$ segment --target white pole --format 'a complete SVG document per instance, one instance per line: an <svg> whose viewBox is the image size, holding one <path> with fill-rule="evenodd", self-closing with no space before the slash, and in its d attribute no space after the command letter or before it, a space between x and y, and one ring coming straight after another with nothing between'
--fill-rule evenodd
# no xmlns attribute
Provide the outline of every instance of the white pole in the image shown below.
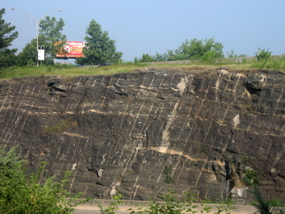
<svg viewBox="0 0 285 214"><path fill-rule="evenodd" d="M38 50L39 46L38 35L38 29L39 21L40 20L36 19L36 38L37 46L36 44L37 54L37 68L39 65L38 56L39 48Z"/></svg>

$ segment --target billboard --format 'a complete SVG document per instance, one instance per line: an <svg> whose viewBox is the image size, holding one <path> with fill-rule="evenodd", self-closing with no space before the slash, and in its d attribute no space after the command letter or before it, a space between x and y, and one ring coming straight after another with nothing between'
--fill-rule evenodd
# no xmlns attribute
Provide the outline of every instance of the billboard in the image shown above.
<svg viewBox="0 0 285 214"><path fill-rule="evenodd" d="M83 50L85 47L85 43L80 41L66 41L65 45L63 45L63 49L66 51L64 53L60 53L56 54L56 58L73 58L84 57Z"/></svg>

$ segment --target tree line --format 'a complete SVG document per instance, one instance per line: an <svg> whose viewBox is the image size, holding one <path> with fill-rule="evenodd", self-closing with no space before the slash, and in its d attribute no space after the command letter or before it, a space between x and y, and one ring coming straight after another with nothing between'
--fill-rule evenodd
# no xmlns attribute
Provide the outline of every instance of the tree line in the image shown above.
<svg viewBox="0 0 285 214"><path fill-rule="evenodd" d="M161 54L157 53L153 56L145 53L140 57L134 57L134 63L138 63L162 61L193 60L198 60L204 62L211 62L217 58L224 58L223 47L223 43L217 42L213 38L200 40L195 38L184 42L175 50L168 50L164 53ZM123 53L116 50L116 42L110 38L107 31L103 31L100 24L93 19L87 27L86 32L85 41L87 48L82 50L85 57L76 59L75 63L82 65L95 65L107 63L117 63L122 62L122 57ZM3 17L5 10L4 8L0 10L0 69L12 66L33 66L37 64L37 40L33 39L26 45L20 53L16 55L17 49L10 49L13 40L14 40L19 36L15 26L11 26L11 23L6 23ZM45 59L41 64L50 65L54 64L55 55L63 50L63 46L67 40L67 36L62 33L65 24L62 18L58 20L54 17L47 16L39 22L39 35L38 37L39 45L45 47ZM228 55L228 57L243 57L247 55L237 55L232 51Z"/></svg>
<svg viewBox="0 0 285 214"><path fill-rule="evenodd" d="M115 41L109 38L107 31L103 31L100 25L93 18L86 30L85 40L88 48L83 50L85 57L76 60L76 63L83 65L94 65L106 63L117 63L121 61L123 53L116 51ZM3 7L0 11L0 69L12 66L33 66L37 64L37 40L33 39L28 43L18 55L16 55L17 49L10 49L13 40L14 40L19 36L15 26L11 26L11 23L6 23L3 17L5 10ZM67 36L62 33L65 24L62 18L58 20L54 17L47 16L39 22L39 33L38 37L39 45L45 47L45 60L42 61L42 64L49 65L54 64L55 55L63 50L63 46L67 40Z"/></svg>
<svg viewBox="0 0 285 214"><path fill-rule="evenodd" d="M162 54L156 53L156 55L152 56L148 54L143 54L141 58L135 58L134 62L147 62L164 61L168 61L191 60L199 60L203 62L208 62L212 61L217 58L223 58L224 56L223 51L223 47L222 43L216 42L214 38L199 40L195 38L191 40L187 40L180 45L176 50L166 50L168 51Z"/></svg>

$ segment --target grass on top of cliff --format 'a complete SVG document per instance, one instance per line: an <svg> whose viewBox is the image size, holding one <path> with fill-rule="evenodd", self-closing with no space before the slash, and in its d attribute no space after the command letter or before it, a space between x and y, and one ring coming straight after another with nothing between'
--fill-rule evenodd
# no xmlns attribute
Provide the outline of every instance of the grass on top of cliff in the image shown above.
<svg viewBox="0 0 285 214"><path fill-rule="evenodd" d="M240 62L236 62L230 59L225 59L221 62L215 62L203 63L198 61L194 61L185 63L187 61L181 62L172 62L150 63L142 63L138 64L130 63L113 64L113 65L99 67L95 66L87 66L79 67L71 65L65 64L62 65L58 64L51 66L27 67L10 67L6 69L0 70L0 79L5 79L26 77L33 76L87 76L106 75L110 75L118 73L124 73L133 72L138 69L144 68L161 67L159 68L168 67L172 68L177 67L189 68L189 70L194 69L214 69L218 67L223 67L227 68L231 70L254 70L261 69L285 71L285 55L279 57L272 57L271 59L260 61L255 60L257 59L245 59Z"/></svg>
<svg viewBox="0 0 285 214"><path fill-rule="evenodd" d="M0 70L0 79L19 78L33 76L83 76L106 75L110 75L118 73L124 73L131 72L139 68L147 66L143 64L138 65L131 63L124 63L122 64L117 64L106 66L99 67L97 66L85 66L79 67L72 65L65 64L61 65L62 64L57 64L52 66L48 66L42 65L38 67L30 67L26 66L22 67L10 67L6 69Z"/></svg>

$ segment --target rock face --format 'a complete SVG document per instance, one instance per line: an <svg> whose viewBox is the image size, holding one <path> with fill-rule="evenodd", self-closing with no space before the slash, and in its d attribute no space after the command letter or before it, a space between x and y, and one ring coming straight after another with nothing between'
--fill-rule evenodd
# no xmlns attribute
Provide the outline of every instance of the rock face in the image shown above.
<svg viewBox="0 0 285 214"><path fill-rule="evenodd" d="M110 199L116 189L123 194L124 199L148 200L151 196L159 199L170 187L180 194L186 191L195 193L202 198L221 200L229 196L233 189L244 188L243 179L256 179L246 175L249 170L256 171L260 189L269 198L276 197L284 201L285 171L285 115L285 95L284 91L285 75L277 71L252 71L244 72L230 71L222 68L215 70L160 69L142 69L136 72L109 76L98 76L69 78L51 77L39 77L4 80L0 81L0 143L9 147L19 144L19 153L28 160L29 171L35 171L41 162L47 161L44 176L48 176L68 170L73 171L69 188L71 192L81 192L92 197Z"/></svg>

